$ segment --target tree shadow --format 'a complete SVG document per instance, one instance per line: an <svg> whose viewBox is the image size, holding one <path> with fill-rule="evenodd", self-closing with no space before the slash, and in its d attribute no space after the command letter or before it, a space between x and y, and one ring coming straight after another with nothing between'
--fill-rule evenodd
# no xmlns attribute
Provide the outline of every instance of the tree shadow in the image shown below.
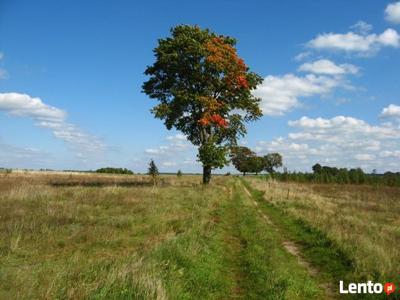
<svg viewBox="0 0 400 300"><path fill-rule="evenodd" d="M108 187L112 186L123 187L134 187L149 186L153 186L153 183L150 181L137 181L115 182L93 181L52 181L48 184L54 187Z"/></svg>

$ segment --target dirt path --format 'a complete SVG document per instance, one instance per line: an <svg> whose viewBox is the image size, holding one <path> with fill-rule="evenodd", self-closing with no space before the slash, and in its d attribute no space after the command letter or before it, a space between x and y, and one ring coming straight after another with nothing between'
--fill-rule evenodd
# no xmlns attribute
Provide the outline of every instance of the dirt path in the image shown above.
<svg viewBox="0 0 400 300"><path fill-rule="evenodd" d="M306 269L309 274L314 278L318 278L320 271L315 267L305 260L298 245L296 245L293 241L287 240L282 241L282 245L286 250L286 251L295 256L299 264ZM247 187L242 184L245 192L252 202L257 210L257 211L266 222L271 225L274 230L279 231L279 229L271 220L267 215L260 210L259 205L250 192ZM320 283L319 285L325 292L326 296L330 299L335 299L334 287L329 283Z"/></svg>
<svg viewBox="0 0 400 300"><path fill-rule="evenodd" d="M236 227L237 217L234 210L228 210L225 216L224 225L224 240L226 247L226 258L229 263L230 267L228 271L234 283L231 290L230 294L228 298L233 299L243 299L245 295L243 290L241 287L241 282L243 275L241 268L238 263L238 258L242 249L242 243L235 229ZM233 190L231 186L229 189L229 201L232 202L233 200Z"/></svg>

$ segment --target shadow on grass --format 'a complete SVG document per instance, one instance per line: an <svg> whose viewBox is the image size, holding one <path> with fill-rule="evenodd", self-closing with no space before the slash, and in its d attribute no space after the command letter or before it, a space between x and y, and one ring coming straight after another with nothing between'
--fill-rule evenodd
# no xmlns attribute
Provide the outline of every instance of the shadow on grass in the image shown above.
<svg viewBox="0 0 400 300"><path fill-rule="evenodd" d="M59 187L107 187L111 186L124 187L139 187L144 186L142 187L154 186L153 182L140 181L118 182L111 182L91 181L87 182L77 181L53 181L48 183L50 186ZM163 186L166 184L162 182L157 185L158 186Z"/></svg>

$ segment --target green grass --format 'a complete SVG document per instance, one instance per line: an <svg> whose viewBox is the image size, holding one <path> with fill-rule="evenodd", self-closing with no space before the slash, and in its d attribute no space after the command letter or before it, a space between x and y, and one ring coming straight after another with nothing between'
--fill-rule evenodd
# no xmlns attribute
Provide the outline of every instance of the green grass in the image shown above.
<svg viewBox="0 0 400 300"><path fill-rule="evenodd" d="M253 198L259 203L261 207L268 215L274 223L282 228L283 238L287 238L295 242L301 246L302 254L312 262L314 266L318 267L322 271L321 274L325 280L334 281L345 280L350 278L354 271L354 262L331 240L321 231L312 227L301 219L296 219L287 214L282 210L264 200L264 196L265 192L253 189L245 180L243 182L252 194Z"/></svg>
<svg viewBox="0 0 400 300"><path fill-rule="evenodd" d="M302 196L300 193L296 194L293 187L291 196L289 191L289 198L287 195L288 188L280 188L279 199L270 189L261 190L255 189L254 186L266 186L255 184L255 180L242 180L243 184L250 190L254 199L259 203L259 207L271 218L272 222L280 228L281 238L287 238L297 243L300 247L304 258L319 270L319 279L323 281L332 283L337 293L339 289L338 284L341 279L346 283L353 282L366 282L370 280L384 284L386 281L398 282L399 276L394 276L389 279L383 279L380 272L375 272L373 265L363 266L369 268L370 272L366 271L360 272L360 268L357 264L364 258L356 257L357 251L349 251L350 248L362 247L364 245L350 244L351 240L355 243L360 234L351 234L344 245L343 240L336 240L334 234L326 227L322 226L318 226L316 221L324 212L319 210L330 209L329 204L314 207L314 211L309 213L314 217L306 218L306 210L310 209L312 199L296 200ZM384 293L380 295L360 295L350 296L340 295L340 298L363 299L387 299ZM388 256L392 253L390 247L387 251ZM351 212L342 211L342 215L346 215ZM340 194L330 193L331 197ZM376 224L370 224L371 227ZM394 295L390 296L394 299Z"/></svg>
<svg viewBox="0 0 400 300"><path fill-rule="evenodd" d="M41 177L37 175L12 175L0 182L0 299L320 299L321 293L316 281L281 246L276 232L258 215L238 181L224 177L216 178L209 187L196 184L201 178L195 177L178 179L174 177L164 177L162 185L153 187L146 184L146 178L130 177L107 177L90 174L83 177ZM73 181L74 185L64 184Z"/></svg>
<svg viewBox="0 0 400 300"><path fill-rule="evenodd" d="M228 177L216 177L210 186L201 186L199 176L162 176L158 186L153 186L147 176L114 176L90 174L78 175L10 174L0 178L0 299L326 299L320 284L340 279L352 279L357 272L357 262L350 251L321 228L293 213L293 209L306 209L308 202L276 203L265 201L264 195L253 188L251 198L245 192L241 180ZM287 239L295 242L302 247L303 255L321 271L319 275L311 274L281 243ZM277 226L270 225L257 210L252 199L258 200L259 207Z"/></svg>
<svg viewBox="0 0 400 300"><path fill-rule="evenodd" d="M164 262L164 280L172 299L320 299L322 293L314 279L297 263L296 259L286 252L279 243L277 235L259 216L250 202L243 193L242 188L230 182L232 197L228 199L221 199L211 216L212 223L201 230L182 235L175 241L162 245L158 250L158 260Z"/></svg>
<svg viewBox="0 0 400 300"><path fill-rule="evenodd" d="M305 224L324 233L330 240L335 242L354 263L355 275L359 278L384 281L398 280L398 262L400 258L398 247L400 240L400 192L400 188L317 184L304 184L286 183L253 179L247 179L252 187L265 192L264 200L285 213L292 219L300 220Z"/></svg>
<svg viewBox="0 0 400 300"><path fill-rule="evenodd" d="M316 281L309 275L305 269L298 264L296 258L283 249L277 232L271 226L267 224L257 212L247 196L244 194L242 186L236 182L235 191L233 198L227 205L225 212L233 234L239 242L240 246L238 253L239 262L237 262L242 273L239 283L242 292L246 295L246 299L262 299L266 297L269 299L320 299L323 293L318 286Z"/></svg>

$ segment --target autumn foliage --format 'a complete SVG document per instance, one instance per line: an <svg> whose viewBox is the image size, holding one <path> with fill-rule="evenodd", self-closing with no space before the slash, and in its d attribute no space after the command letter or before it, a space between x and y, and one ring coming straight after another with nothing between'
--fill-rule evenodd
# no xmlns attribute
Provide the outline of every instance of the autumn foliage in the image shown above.
<svg viewBox="0 0 400 300"><path fill-rule="evenodd" d="M225 42L223 38L219 37L214 37L205 43L205 48L207 52L206 61L210 66L223 74L223 80L226 84L226 91L233 94L239 89L249 89L250 87L246 77L247 67L242 59L238 56L235 48L230 44ZM212 125L221 128L226 128L229 126L229 122L223 117L219 111L224 109L224 104L215 98L209 97L200 97L200 100L205 108L203 115L197 122L202 126L210 126Z"/></svg>

